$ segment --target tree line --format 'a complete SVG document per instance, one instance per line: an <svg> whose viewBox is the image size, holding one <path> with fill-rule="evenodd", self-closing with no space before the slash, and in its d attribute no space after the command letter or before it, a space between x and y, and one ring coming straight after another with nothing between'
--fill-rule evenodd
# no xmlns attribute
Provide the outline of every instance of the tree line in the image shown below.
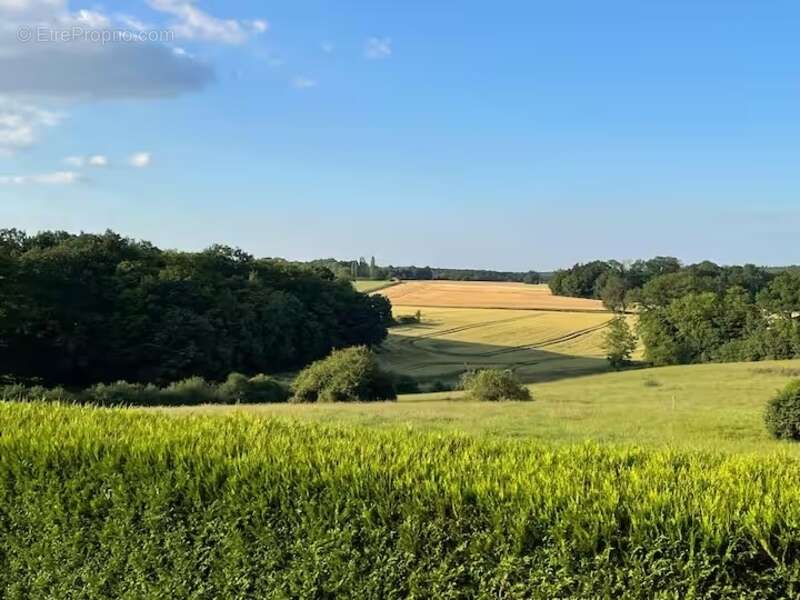
<svg viewBox="0 0 800 600"><path fill-rule="evenodd" d="M195 375L219 381L232 372L269 373L299 368L330 353L332 349L358 345L376 346L386 338L392 307L386 298L361 294L324 267L295 265L280 261L256 258L240 250L218 245L197 253L162 250L148 242L132 240L112 232L76 235L55 231L29 235L17 230L0 230L0 375L16 381L38 381L48 385L82 386L119 380L165 384Z"/></svg>
<svg viewBox="0 0 800 600"><path fill-rule="evenodd" d="M360 279L381 281L394 279L407 280L440 280L463 281L515 282L534 284L542 283L542 274L532 270L523 272L487 270L483 269L461 269L408 266L378 266L373 256L369 261L362 257L357 260L351 261L344 261L331 258L311 261L308 264L329 269L338 278L352 281Z"/></svg>
<svg viewBox="0 0 800 600"><path fill-rule="evenodd" d="M674 258L660 257L649 261L638 261L627 265L614 261L593 261L556 273L549 285L555 294L601 299L609 309L621 312L633 307L638 315L638 333L644 345L646 360L656 365L681 364L715 361L738 361L794 358L800 356L800 271L793 269L777 270L750 265L738 266L720 266L708 261L686 266Z"/></svg>

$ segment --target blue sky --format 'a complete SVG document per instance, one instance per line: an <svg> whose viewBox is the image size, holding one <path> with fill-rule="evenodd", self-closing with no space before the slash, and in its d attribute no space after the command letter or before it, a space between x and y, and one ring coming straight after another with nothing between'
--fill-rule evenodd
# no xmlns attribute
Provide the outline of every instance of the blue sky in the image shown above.
<svg viewBox="0 0 800 600"><path fill-rule="evenodd" d="M257 255L293 258L376 256L380 263L515 269L548 269L595 258L629 259L669 253L688 261L709 258L723 263L800 264L800 3L786 1L430 2L370 2L127 0L108 4L60 0L0 0L0 225L29 229L114 230L168 247L196 249L218 242L239 246ZM90 39L20 42L21 29L166 32L164 41L96 43Z"/></svg>

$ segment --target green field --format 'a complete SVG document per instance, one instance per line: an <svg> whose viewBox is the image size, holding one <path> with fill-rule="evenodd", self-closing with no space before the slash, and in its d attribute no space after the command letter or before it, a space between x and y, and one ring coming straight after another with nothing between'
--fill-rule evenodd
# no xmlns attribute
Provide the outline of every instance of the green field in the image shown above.
<svg viewBox="0 0 800 600"><path fill-rule="evenodd" d="M296 423L243 415L223 417L171 417L134 410L81 408L25 403L0 405L0 586L4 598L175 599L328 598L444 598L552 599L556 598L661 599L694 598L745 599L797 598L800 591L800 462L782 452L755 456L590 444L562 446L456 435Z"/></svg>
<svg viewBox="0 0 800 600"><path fill-rule="evenodd" d="M648 369L575 378L532 385L535 401L531 403L480 403L463 400L458 392L403 396L398 403L306 405L264 405L235 408L214 406L195 408L161 409L176 414L193 413L224 414L241 411L265 416L276 416L315 422L350 424L375 428L409 428L414 430L466 432L478 436L531 439L554 444L566 444L586 441L736 452L762 452L784 449L800 455L798 446L772 440L765 431L762 418L765 403L771 395L793 378L800 378L800 360L775 362L685 366Z"/></svg>

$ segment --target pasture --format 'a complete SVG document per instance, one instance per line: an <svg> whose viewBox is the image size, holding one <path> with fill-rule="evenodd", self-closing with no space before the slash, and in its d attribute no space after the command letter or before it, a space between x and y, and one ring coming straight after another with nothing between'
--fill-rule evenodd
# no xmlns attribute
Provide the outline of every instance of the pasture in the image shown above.
<svg viewBox="0 0 800 600"><path fill-rule="evenodd" d="M535 401L530 403L481 403L464 400L460 392L401 396L398 403L289 405L263 405L234 408L218 406L190 408L162 409L174 415L189 414L224 415L241 412L267 417L278 417L311 422L355 425L372 428L446 432L464 432L481 437L535 440L557 445L590 442L619 445L636 444L647 446L737 453L787 451L800 457L800 447L771 439L764 428L763 413L766 401L790 380L800 377L800 360L756 363L712 364L644 369L560 380L531 386Z"/></svg>

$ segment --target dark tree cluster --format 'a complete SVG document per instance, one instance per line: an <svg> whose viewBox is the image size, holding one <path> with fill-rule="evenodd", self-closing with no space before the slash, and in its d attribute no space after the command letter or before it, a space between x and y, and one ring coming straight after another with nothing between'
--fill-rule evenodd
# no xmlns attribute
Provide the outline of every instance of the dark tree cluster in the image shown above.
<svg viewBox="0 0 800 600"><path fill-rule="evenodd" d="M15 230L1 230L0 235L0 373L17 380L79 386L116 381L167 383L195 375L222 381L230 372L267 373L298 368L329 354L332 349L358 345L375 345L384 340L391 320L391 306L385 298L357 293L349 283L339 280L327 269L253 257L237 249L217 245L197 254L162 250L149 243L128 239L111 232L100 235L46 232L31 236Z"/></svg>

